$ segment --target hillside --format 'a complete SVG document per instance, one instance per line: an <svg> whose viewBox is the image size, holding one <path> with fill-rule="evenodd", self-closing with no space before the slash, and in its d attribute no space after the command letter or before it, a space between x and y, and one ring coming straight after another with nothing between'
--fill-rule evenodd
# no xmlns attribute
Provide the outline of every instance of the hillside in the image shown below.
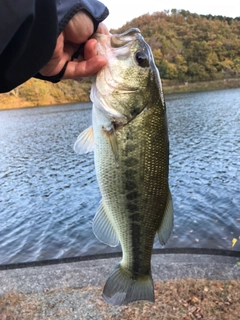
<svg viewBox="0 0 240 320"><path fill-rule="evenodd" d="M172 91L168 87L178 88L180 91L201 90L208 88L240 87L240 17L235 19L219 16L204 16L188 12L190 11L172 9L170 13L167 11L144 15L134 19L126 24L121 28L117 30L111 30L112 33L120 33L132 27L139 28L142 34L146 40L151 46L157 67L159 68L164 87L168 93ZM32 79L9 93L0 95L0 109L24 107L25 106L30 106L56 104L89 100L90 85L90 81L78 82L69 80L54 84L34 79ZM208 81L210 86L206 85Z"/></svg>
<svg viewBox="0 0 240 320"><path fill-rule="evenodd" d="M174 80L178 82L184 82L216 80L238 77L240 77L240 17L235 19L218 16L202 16L188 12L190 11L172 9L171 13L167 12L158 12L144 15L129 22L121 28L117 30L112 30L113 33L120 33L132 27L136 27L140 29L142 34L153 50L154 57L162 79Z"/></svg>
<svg viewBox="0 0 240 320"><path fill-rule="evenodd" d="M61 104L81 101L82 102L89 101L90 89L90 81L86 80L81 82L79 82L72 80L65 80L55 84L45 81L34 79L30 79L25 83L14 89L8 93L0 94L0 109L23 108L21 107L38 106Z"/></svg>

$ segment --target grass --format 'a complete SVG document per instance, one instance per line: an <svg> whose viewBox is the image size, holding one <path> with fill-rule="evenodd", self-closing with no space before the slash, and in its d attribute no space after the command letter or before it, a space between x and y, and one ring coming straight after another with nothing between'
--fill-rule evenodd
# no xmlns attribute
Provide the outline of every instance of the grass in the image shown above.
<svg viewBox="0 0 240 320"><path fill-rule="evenodd" d="M92 286L75 289L66 288L31 294L8 293L0 297L0 320L36 320L40 319L57 320L79 319L84 320L92 319L115 320L126 320L130 319L143 320L157 319L162 320L189 320L196 319L219 320L238 320L240 317L240 281L226 281L198 280L189 279L155 283L155 304L143 301L135 302L127 306L117 307L108 305L101 297L102 288Z"/></svg>

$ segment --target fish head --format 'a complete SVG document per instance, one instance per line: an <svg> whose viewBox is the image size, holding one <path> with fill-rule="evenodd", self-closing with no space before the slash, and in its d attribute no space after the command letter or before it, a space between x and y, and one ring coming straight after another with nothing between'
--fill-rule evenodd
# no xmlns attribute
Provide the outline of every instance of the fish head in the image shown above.
<svg viewBox="0 0 240 320"><path fill-rule="evenodd" d="M98 54L103 55L107 58L107 64L97 73L91 89L91 99L95 106L99 109L113 122L124 125L154 103L159 103L163 109L165 107L164 98L162 90L161 82L158 70L155 64L151 49L142 36L139 29L133 28L121 34L112 34L108 35L100 34L95 34L94 37L98 42Z"/></svg>

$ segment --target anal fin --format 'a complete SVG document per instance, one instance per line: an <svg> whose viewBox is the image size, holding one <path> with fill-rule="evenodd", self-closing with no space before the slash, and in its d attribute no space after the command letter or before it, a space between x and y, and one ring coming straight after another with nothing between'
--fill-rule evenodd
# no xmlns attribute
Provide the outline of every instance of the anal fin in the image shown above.
<svg viewBox="0 0 240 320"><path fill-rule="evenodd" d="M161 245L165 245L171 234L173 228L174 216L174 212L173 208L172 197L169 189L167 201L163 218L162 222L158 230L157 231L158 238Z"/></svg>
<svg viewBox="0 0 240 320"><path fill-rule="evenodd" d="M102 201L101 201L100 205L94 218L92 226L93 232L97 239L102 242L112 247L116 247L119 243L119 240L117 235L111 223L108 218Z"/></svg>

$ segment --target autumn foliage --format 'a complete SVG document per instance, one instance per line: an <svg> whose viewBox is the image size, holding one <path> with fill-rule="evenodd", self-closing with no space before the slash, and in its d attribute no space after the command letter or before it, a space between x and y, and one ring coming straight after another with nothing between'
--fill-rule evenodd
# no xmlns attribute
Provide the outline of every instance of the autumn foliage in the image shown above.
<svg viewBox="0 0 240 320"><path fill-rule="evenodd" d="M126 24L121 28L117 30L111 30L112 33L120 33L130 28L139 28L142 34L152 49L156 64L160 72L165 92L169 92L168 87L170 85L174 92L206 90L210 88L215 89L219 89L239 86L240 74L240 17L234 19L229 17L207 15L207 16L200 15L184 10L180 10L172 9L171 12L167 11L144 15L134 19ZM89 80L79 83L72 80L62 81L56 84L49 83L45 81L32 79L9 93L0 95L0 109L4 109L8 108L66 103L82 101L89 101L90 84ZM203 87L196 86L200 82Z"/></svg>
<svg viewBox="0 0 240 320"><path fill-rule="evenodd" d="M190 81L200 81L217 80L238 77L240 76L240 17L235 19L219 16L214 16L210 15L204 16L191 13L189 11L172 9L171 11L157 12L151 14L146 14L131 21L118 30L112 30L113 33L120 33L132 27L140 28L142 34L153 50L154 58L161 75L162 79L175 80L179 82Z"/></svg>

